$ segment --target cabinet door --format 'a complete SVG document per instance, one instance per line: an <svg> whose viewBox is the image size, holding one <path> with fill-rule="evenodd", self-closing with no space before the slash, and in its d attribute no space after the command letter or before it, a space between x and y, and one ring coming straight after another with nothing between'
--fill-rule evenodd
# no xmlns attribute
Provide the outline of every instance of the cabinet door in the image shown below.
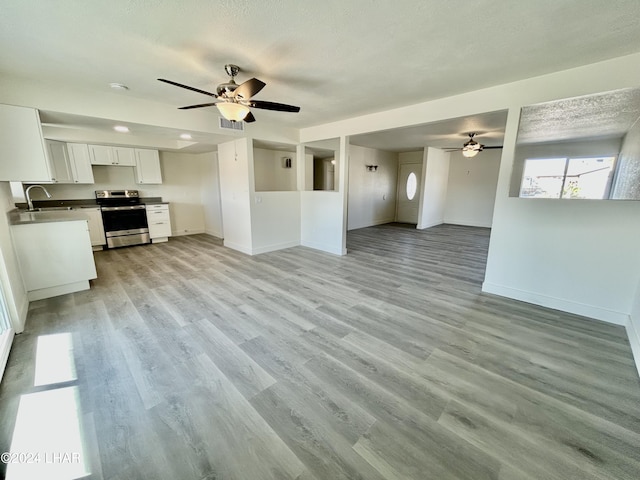
<svg viewBox="0 0 640 480"><path fill-rule="evenodd" d="M0 181L18 181L30 183L52 182L53 177L47 154L37 110L29 108L0 104L0 150Z"/></svg>
<svg viewBox="0 0 640 480"><path fill-rule="evenodd" d="M114 159L117 165L124 166L136 166L135 152L135 148L121 147L113 147Z"/></svg>
<svg viewBox="0 0 640 480"><path fill-rule="evenodd" d="M52 180L57 183L73 183L66 144L58 141L46 140L47 151L52 172Z"/></svg>
<svg viewBox="0 0 640 480"><path fill-rule="evenodd" d="M149 230L149 235L152 240L162 238L166 238L171 236L171 224L167 221L165 222L158 222L153 224L149 224L148 228Z"/></svg>
<svg viewBox="0 0 640 480"><path fill-rule="evenodd" d="M94 180L90 157L88 145L83 144L67 143L67 150L69 158L69 163L71 168L71 172L74 183L94 184Z"/></svg>
<svg viewBox="0 0 640 480"><path fill-rule="evenodd" d="M93 165L111 165L115 164L115 160L113 154L113 147L109 146L97 145L88 145L89 152L90 156L90 163Z"/></svg>
<svg viewBox="0 0 640 480"><path fill-rule="evenodd" d="M90 208L81 208L80 211L88 217L88 227L92 246L96 246L105 245L106 243L105 233L103 223L101 212L99 207L92 207Z"/></svg>
<svg viewBox="0 0 640 480"><path fill-rule="evenodd" d="M11 227L12 235L26 290L30 291L60 286L96 278L96 270L86 221L57 222L17 225Z"/></svg>
<svg viewBox="0 0 640 480"><path fill-rule="evenodd" d="M136 176L136 183L141 184L161 184L162 180L159 157L159 154L157 150L135 149L136 159L136 166L135 170Z"/></svg>

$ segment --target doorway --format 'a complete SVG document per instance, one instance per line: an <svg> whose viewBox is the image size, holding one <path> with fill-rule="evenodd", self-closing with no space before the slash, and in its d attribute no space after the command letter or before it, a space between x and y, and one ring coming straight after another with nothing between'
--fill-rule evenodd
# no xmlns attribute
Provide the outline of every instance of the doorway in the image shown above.
<svg viewBox="0 0 640 480"><path fill-rule="evenodd" d="M418 224L420 190L421 186L420 181L422 170L422 163L401 163L398 167L398 176L396 214L396 221L402 223Z"/></svg>

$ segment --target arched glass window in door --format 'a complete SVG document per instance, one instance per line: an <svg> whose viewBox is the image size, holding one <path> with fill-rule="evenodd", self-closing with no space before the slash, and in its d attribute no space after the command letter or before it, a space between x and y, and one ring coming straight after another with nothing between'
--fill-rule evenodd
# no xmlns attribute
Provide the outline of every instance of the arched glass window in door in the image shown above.
<svg viewBox="0 0 640 480"><path fill-rule="evenodd" d="M411 172L408 176L406 186L406 193L408 200L413 200L416 194L417 188L417 178L415 174L416 173Z"/></svg>

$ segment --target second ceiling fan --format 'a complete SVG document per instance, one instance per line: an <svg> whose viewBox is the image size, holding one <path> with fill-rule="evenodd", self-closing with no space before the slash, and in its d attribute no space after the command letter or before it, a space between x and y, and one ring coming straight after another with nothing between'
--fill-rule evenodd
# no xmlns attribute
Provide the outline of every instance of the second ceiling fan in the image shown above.
<svg viewBox="0 0 640 480"><path fill-rule="evenodd" d="M504 147L500 146L486 146L474 140L474 137L478 134L474 133L468 133L469 140L463 144L463 147L459 148L449 148L444 150L451 152L452 151L462 151L463 156L470 158L475 156L481 151L488 149L500 149Z"/></svg>
<svg viewBox="0 0 640 480"><path fill-rule="evenodd" d="M235 122L244 121L248 123L255 122L255 118L251 112L249 107L261 109L296 113L300 111L300 107L280 103L250 99L263 89L266 84L257 78L252 78L240 84L235 83L235 77L241 69L237 65L227 64L224 69L230 77L229 81L218 85L215 93L206 91L165 79L158 79L159 81L186 89L215 98L219 101L180 107L182 110L216 106L225 119Z"/></svg>

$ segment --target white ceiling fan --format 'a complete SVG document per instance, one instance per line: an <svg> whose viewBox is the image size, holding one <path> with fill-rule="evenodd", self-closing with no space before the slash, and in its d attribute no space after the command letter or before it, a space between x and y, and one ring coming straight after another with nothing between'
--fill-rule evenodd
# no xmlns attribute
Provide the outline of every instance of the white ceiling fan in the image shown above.
<svg viewBox="0 0 640 480"><path fill-rule="evenodd" d="M468 134L469 140L462 145L464 146L460 148L446 149L446 151L462 151L463 156L470 158L474 157L480 152L486 149L500 149L504 147L500 146L486 146L474 140L474 138L477 134L473 132Z"/></svg>

